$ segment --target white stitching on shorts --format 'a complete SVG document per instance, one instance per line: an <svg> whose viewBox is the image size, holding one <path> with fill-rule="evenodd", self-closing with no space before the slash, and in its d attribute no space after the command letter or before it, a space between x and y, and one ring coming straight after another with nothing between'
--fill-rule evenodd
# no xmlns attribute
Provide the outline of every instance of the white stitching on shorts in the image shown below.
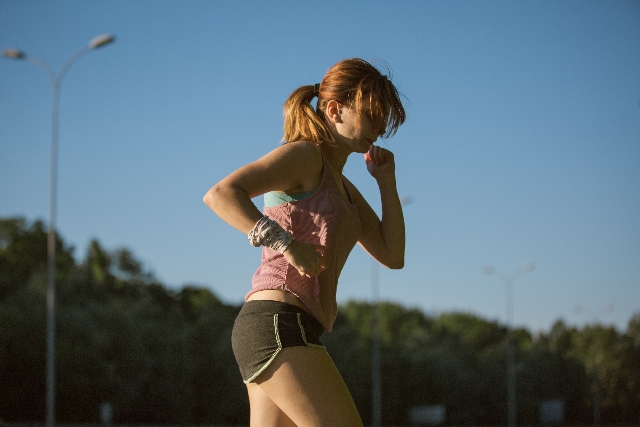
<svg viewBox="0 0 640 427"><path fill-rule="evenodd" d="M307 342L305 331L301 321L301 313L297 313L297 318L303 340L306 345L312 347L321 348L325 348L325 346L316 344L314 344Z"/></svg>
<svg viewBox="0 0 640 427"><path fill-rule="evenodd" d="M277 312L274 316L274 328L275 336L278 346L278 347L268 361L254 374L248 379L243 382L246 384L250 383L259 375L270 365L277 355L282 349L282 345L280 340L278 326L278 315Z"/></svg>

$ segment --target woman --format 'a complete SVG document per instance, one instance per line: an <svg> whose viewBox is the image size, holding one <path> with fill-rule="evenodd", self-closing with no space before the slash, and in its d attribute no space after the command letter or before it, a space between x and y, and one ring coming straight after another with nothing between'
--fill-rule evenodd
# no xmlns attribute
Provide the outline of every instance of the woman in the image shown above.
<svg viewBox="0 0 640 427"><path fill-rule="evenodd" d="M263 157L233 172L209 190L204 198L205 203L225 221L247 235L252 245L263 246L261 267L254 274L252 288L234 325L232 344L249 396L251 412L251 426L363 426L358 412L343 380L319 339L324 331L330 332L337 314L336 289L340 272L356 241L378 261L389 268L402 268L404 263L405 235L403 215L396 187L394 158L392 152L372 144L381 136L392 136L405 119L405 113L397 91L390 80L369 63L360 59L348 59L338 63L327 72L320 84L300 87L291 94L284 107L284 143ZM382 220L378 217L353 184L341 174L348 157L351 153L362 153L368 170L378 183L382 205ZM250 200L263 193L265 197L264 216ZM317 96L316 110L310 103Z"/></svg>

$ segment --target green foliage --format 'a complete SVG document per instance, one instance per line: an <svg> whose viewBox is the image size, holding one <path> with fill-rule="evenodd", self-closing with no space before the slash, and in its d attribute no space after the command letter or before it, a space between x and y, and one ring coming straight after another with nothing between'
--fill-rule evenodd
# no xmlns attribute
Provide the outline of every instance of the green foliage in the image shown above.
<svg viewBox="0 0 640 427"><path fill-rule="evenodd" d="M26 286L34 274L39 273L43 274L46 270L47 260L47 234L41 221L36 221L28 229L24 218L0 219L0 272L0 301L20 288ZM60 238L56 234L56 270L59 275L67 274L74 264L73 249L65 246Z"/></svg>
<svg viewBox="0 0 640 427"><path fill-rule="evenodd" d="M57 235L56 413L60 423L96 423L101 402L112 402L115 423L180 424L248 424L248 400L231 350L230 335L239 307L223 303L208 289L191 285L175 291L160 284L127 249L106 250L95 240L90 242L86 258L76 263L71 249ZM445 313L429 317L419 310L385 302L375 305L353 301L341 306L333 331L322 338L351 392L366 425L371 419L372 316L374 308L379 315L382 373L383 419L385 425L407 425L409 408L418 405L445 404L447 425L497 425L506 423L507 405L506 369L507 327L469 313ZM547 332L533 336L525 329L515 329L512 334L516 349L517 405L519 424L538 424L539 405L542 400L561 399L565 405L565 424L592 424L597 392L603 423L640 423L640 312L630 320L625 332L601 325L590 325L578 330L559 321ZM23 218L0 219L0 419L9 422L42 422L44 418L45 378L45 336L46 232L41 221L28 225Z"/></svg>
<svg viewBox="0 0 640 427"><path fill-rule="evenodd" d="M248 404L246 394L230 346L231 329L239 307L224 304L208 290L191 286L176 292L161 285L127 249L107 251L95 240L91 241L86 259L78 264L58 236L57 277L56 368L56 415L59 422L97 422L101 402L112 402L115 423L183 423L234 424L248 422ZM0 220L0 326L0 419L10 422L42 422L44 417L45 377L45 306L46 234L40 221L28 228L22 219Z"/></svg>

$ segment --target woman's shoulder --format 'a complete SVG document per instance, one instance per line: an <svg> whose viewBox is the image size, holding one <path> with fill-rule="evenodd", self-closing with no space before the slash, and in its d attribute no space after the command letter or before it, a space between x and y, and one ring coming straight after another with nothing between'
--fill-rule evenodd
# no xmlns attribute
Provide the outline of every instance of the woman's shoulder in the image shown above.
<svg viewBox="0 0 640 427"><path fill-rule="evenodd" d="M286 192L302 192L314 189L318 186L322 178L323 160L321 149L317 144L307 141L297 141L284 143L270 153L275 163L280 164L281 172L285 172L296 183L292 186L282 190Z"/></svg>
<svg viewBox="0 0 640 427"><path fill-rule="evenodd" d="M313 169L322 168L323 161L321 149L317 144L309 141L297 141L293 142L286 142L273 151L277 151L282 155L295 161L295 163L301 166Z"/></svg>
<svg viewBox="0 0 640 427"><path fill-rule="evenodd" d="M285 142L279 146L280 148L294 152L304 156L315 157L321 159L322 154L321 149L319 145L313 142L309 141L295 141L293 142Z"/></svg>
<svg viewBox="0 0 640 427"><path fill-rule="evenodd" d="M342 180L345 186L345 187L351 196L355 199L354 195L355 196L359 198L363 198L361 194L357 188L346 176L342 175Z"/></svg>

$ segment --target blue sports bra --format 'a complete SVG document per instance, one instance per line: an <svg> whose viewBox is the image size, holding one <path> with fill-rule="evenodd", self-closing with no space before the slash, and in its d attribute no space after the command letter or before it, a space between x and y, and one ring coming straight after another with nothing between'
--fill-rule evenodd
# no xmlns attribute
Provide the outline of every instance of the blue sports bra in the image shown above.
<svg viewBox="0 0 640 427"><path fill-rule="evenodd" d="M285 203L297 201L302 200L310 196L317 190L315 189L308 192L293 194L287 194L285 193L272 191L264 194L264 203L265 207L273 207Z"/></svg>

